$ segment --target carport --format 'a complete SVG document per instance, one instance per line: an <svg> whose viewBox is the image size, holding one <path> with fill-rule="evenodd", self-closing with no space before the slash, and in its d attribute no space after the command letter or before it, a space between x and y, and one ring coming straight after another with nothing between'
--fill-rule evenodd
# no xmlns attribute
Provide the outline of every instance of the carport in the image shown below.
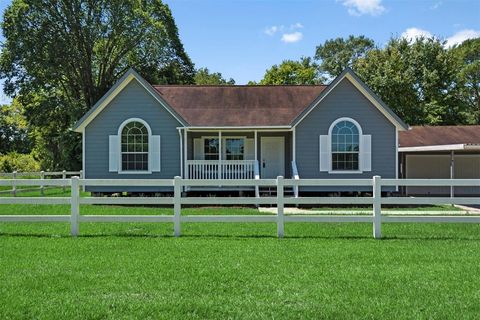
<svg viewBox="0 0 480 320"><path fill-rule="evenodd" d="M399 178L452 179L480 179L480 125L470 126L414 126L410 130L399 133ZM476 196L480 195L480 187L406 187L400 191L407 195Z"/></svg>

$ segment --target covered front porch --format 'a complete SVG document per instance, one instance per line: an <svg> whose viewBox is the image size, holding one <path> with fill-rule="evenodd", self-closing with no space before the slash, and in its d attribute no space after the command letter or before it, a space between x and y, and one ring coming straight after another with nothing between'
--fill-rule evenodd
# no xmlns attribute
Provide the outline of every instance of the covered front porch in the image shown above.
<svg viewBox="0 0 480 320"><path fill-rule="evenodd" d="M182 168L182 177L188 179L232 179L236 180L247 179L274 178L278 176L290 177L292 172L293 146L293 134L290 128L240 129L221 129L189 128L178 128L181 140Z"/></svg>

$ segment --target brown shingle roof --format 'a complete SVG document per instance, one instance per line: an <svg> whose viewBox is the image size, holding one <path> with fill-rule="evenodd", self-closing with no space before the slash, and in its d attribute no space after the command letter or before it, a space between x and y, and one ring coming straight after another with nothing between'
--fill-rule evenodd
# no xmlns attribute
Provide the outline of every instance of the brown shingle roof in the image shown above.
<svg viewBox="0 0 480 320"><path fill-rule="evenodd" d="M154 89L160 94L162 98L192 126L276 126L289 125L300 113L306 109L309 105L327 86L321 85L298 85L258 86L197 86L153 85Z"/></svg>
<svg viewBox="0 0 480 320"><path fill-rule="evenodd" d="M399 147L411 147L435 145L464 144L480 144L480 125L471 125L469 126L414 126L409 130L399 132Z"/></svg>

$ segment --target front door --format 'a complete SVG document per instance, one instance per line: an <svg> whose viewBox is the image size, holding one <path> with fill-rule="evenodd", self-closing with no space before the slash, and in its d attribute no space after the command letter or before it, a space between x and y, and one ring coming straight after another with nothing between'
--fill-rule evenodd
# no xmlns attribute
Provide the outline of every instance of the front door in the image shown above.
<svg viewBox="0 0 480 320"><path fill-rule="evenodd" d="M261 174L262 178L275 178L278 176L284 176L285 172L285 146L284 137L261 137L261 160L260 158Z"/></svg>

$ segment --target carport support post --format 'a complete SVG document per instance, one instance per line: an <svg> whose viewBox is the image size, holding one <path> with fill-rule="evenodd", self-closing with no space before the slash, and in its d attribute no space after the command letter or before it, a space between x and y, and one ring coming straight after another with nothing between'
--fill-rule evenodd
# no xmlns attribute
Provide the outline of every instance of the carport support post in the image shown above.
<svg viewBox="0 0 480 320"><path fill-rule="evenodd" d="M174 181L174 231L174 235L175 237L179 237L181 233L180 217L181 215L181 198L182 178L178 176L175 176Z"/></svg>
<svg viewBox="0 0 480 320"><path fill-rule="evenodd" d="M277 179L277 230L277 234L279 238L283 238L284 236L284 177L282 176L278 176Z"/></svg>
<svg viewBox="0 0 480 320"><path fill-rule="evenodd" d="M455 177L454 173L455 171L455 155L453 150L452 149L450 156L450 179L454 179ZM450 187L450 197L453 198L454 196L454 187L452 184Z"/></svg>
<svg viewBox="0 0 480 320"><path fill-rule="evenodd" d="M80 209L79 204L80 200L79 183L79 177L76 176L71 178L71 215L70 219L71 227L71 235L74 237L78 236L79 232L79 211Z"/></svg>
<svg viewBox="0 0 480 320"><path fill-rule="evenodd" d="M374 176L373 179L373 235L375 239L380 239L381 237L381 177L379 176Z"/></svg>

